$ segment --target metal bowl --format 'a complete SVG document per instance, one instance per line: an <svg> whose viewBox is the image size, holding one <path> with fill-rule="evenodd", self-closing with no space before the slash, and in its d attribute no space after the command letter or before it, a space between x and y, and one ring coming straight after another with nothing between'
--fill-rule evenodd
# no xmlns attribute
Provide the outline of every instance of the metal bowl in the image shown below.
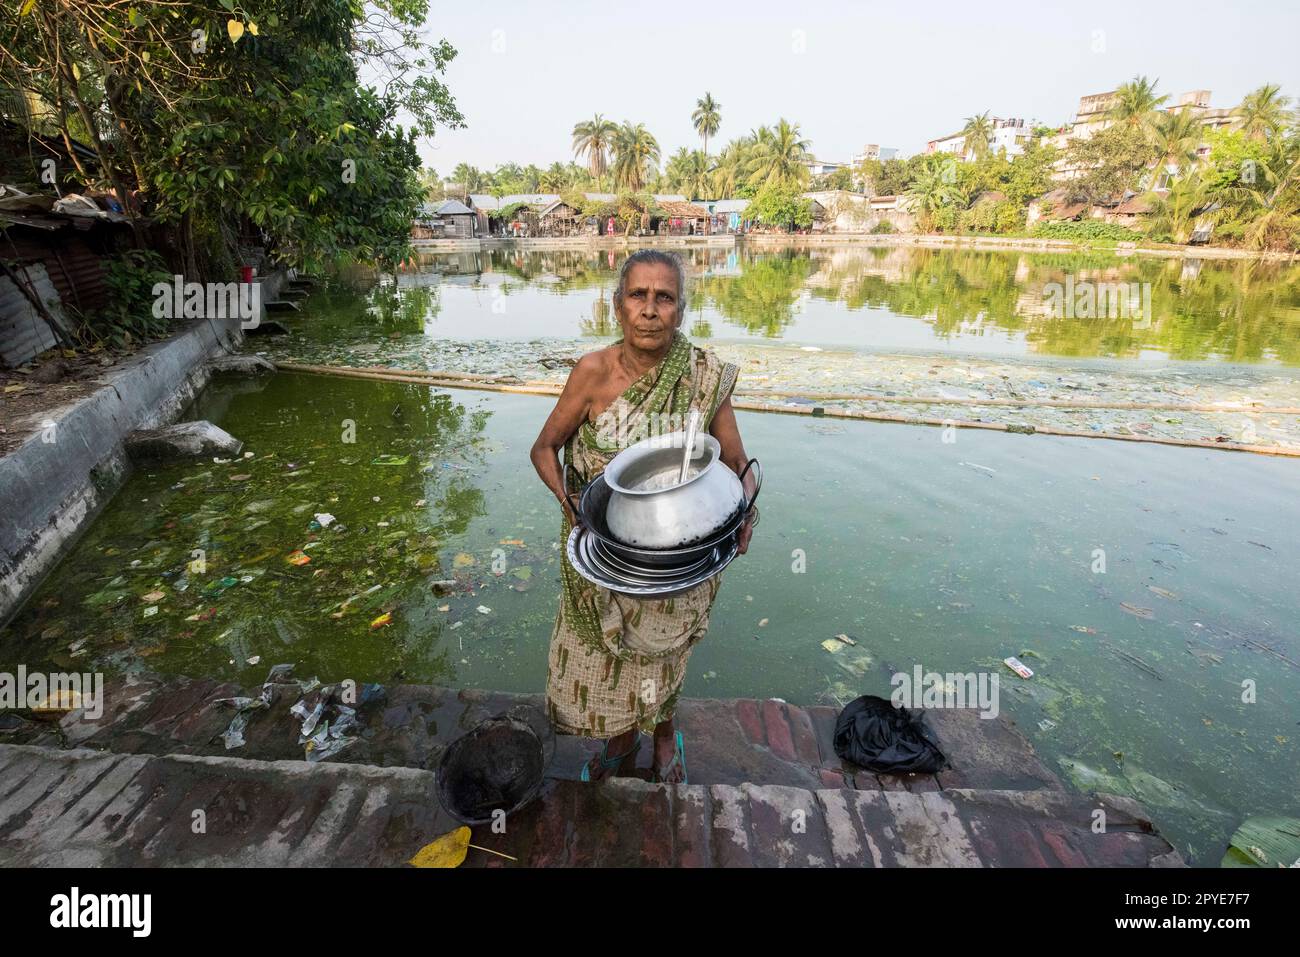
<svg viewBox="0 0 1300 957"><path fill-rule="evenodd" d="M688 592L720 573L738 555L738 545L734 540L725 546L717 548L714 558L700 571L652 583L634 582L622 577L616 577L603 572L588 560L592 537L589 529L583 526L573 528L566 544L566 553L569 561L577 573L590 582L616 593L643 600L669 598Z"/></svg>
<svg viewBox="0 0 1300 957"><path fill-rule="evenodd" d="M712 548L721 545L733 536L743 522L744 512L738 509L714 534L699 542L677 549L649 549L625 544L610 533L606 520L606 509L612 493L603 474L598 476L584 488L576 506L571 497L570 504L584 525L601 544L607 553L635 567L677 569L692 565L706 558Z"/></svg>

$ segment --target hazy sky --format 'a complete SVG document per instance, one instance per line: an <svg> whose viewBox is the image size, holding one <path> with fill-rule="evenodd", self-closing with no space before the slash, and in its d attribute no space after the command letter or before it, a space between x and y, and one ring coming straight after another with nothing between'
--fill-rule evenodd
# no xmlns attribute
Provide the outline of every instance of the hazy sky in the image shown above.
<svg viewBox="0 0 1300 957"><path fill-rule="evenodd" d="M1080 95L1106 91L1139 73L1158 79L1161 93L1210 89L1212 106L1234 106L1244 93L1266 82L1280 83L1287 96L1300 95L1300 2L1268 2L1075 2L1054 10L1033 2L735 2L586 2L433 2L426 32L447 39L459 51L445 77L469 126L440 134L421 148L426 164L445 176L461 161L488 169L507 161L543 166L571 158L571 127L598 112L616 121L644 122L659 141L664 158L680 146L700 146L689 116L706 90L722 105L721 143L783 116L799 124L818 158L844 162L866 142L896 147L905 155L920 151L929 139L958 130L967 116L982 112L1059 124L1072 118Z"/></svg>

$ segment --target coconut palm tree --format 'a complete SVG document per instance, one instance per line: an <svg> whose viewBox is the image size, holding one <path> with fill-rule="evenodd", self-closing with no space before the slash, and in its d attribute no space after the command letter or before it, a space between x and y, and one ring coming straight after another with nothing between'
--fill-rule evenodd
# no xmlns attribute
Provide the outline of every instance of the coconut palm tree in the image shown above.
<svg viewBox="0 0 1300 957"><path fill-rule="evenodd" d="M669 159L665 173L665 179L669 190L679 191L691 198L701 198L711 192L712 180L710 166L707 156L700 150L689 151L683 146Z"/></svg>
<svg viewBox="0 0 1300 957"><path fill-rule="evenodd" d="M964 138L964 154L976 160L983 159L989 155L993 132L993 123L988 112L967 118L961 132Z"/></svg>
<svg viewBox="0 0 1300 957"><path fill-rule="evenodd" d="M748 151L753 146L753 140L748 137L740 137L728 143L721 152L712 170L711 179L712 190L719 198L732 198L739 186L743 183Z"/></svg>
<svg viewBox="0 0 1300 957"><path fill-rule="evenodd" d="M482 189L485 184L484 174L479 170L471 165L464 163L460 163L453 170L451 180L462 187L463 193L467 195Z"/></svg>
<svg viewBox="0 0 1300 957"><path fill-rule="evenodd" d="M923 164L906 192L919 211L924 228L928 231L933 220L933 214L945 207L964 204L965 197L950 166L955 162L950 156L932 157Z"/></svg>
<svg viewBox="0 0 1300 957"><path fill-rule="evenodd" d="M807 181L809 173L806 163L810 156L810 141L801 138L798 124L791 124L782 117L774 128L760 127L754 134L754 142L749 151L746 173L747 184L757 189L765 185L802 185Z"/></svg>
<svg viewBox="0 0 1300 957"><path fill-rule="evenodd" d="M660 146L643 124L633 124L629 121L624 123L615 130L612 141L614 160L612 169L615 185L634 192L641 190L651 176L660 159Z"/></svg>
<svg viewBox="0 0 1300 957"><path fill-rule="evenodd" d="M1205 212L1212 203L1209 187L1199 174L1194 173L1176 181L1167 193L1155 197L1146 226L1147 235L1156 237L1167 236L1177 243L1187 243L1197 225L1206 223L1216 214Z"/></svg>
<svg viewBox="0 0 1300 957"><path fill-rule="evenodd" d="M1197 160L1197 151L1203 141L1203 127L1198 118L1188 110L1175 113L1161 113L1156 116L1153 142L1161 156L1157 170L1172 164L1182 169L1194 165Z"/></svg>
<svg viewBox="0 0 1300 957"><path fill-rule="evenodd" d="M1242 204L1248 223L1243 234L1250 246L1257 249L1275 245L1284 247L1300 228L1300 136L1287 138L1277 137L1270 143L1270 154L1263 164L1261 183L1230 188L1227 193L1237 202Z"/></svg>
<svg viewBox="0 0 1300 957"><path fill-rule="evenodd" d="M613 144L614 136L618 128L614 122L605 119L599 114L595 114L592 120L578 123L573 130L573 149L576 157L580 157L585 153L587 169L596 180L598 191L602 188L603 175L608 171L608 154Z"/></svg>
<svg viewBox="0 0 1300 957"><path fill-rule="evenodd" d="M720 126L720 104L713 99L710 93L706 92L705 96L697 101L697 107L692 114L692 120L695 130L703 137L703 151L707 157L708 151L708 138L717 133Z"/></svg>
<svg viewBox="0 0 1300 957"><path fill-rule="evenodd" d="M1265 84L1244 97L1241 103L1234 111L1235 116L1239 119L1241 131L1249 138L1258 141L1264 141L1279 133L1286 125L1289 98L1280 95L1280 86L1273 84Z"/></svg>
<svg viewBox="0 0 1300 957"><path fill-rule="evenodd" d="M1144 76L1135 76L1133 80L1120 85L1115 92L1113 104L1110 111L1110 117L1116 121L1139 127L1146 133L1153 136L1155 132L1155 114L1168 99L1168 95L1157 96L1155 91L1158 80L1152 81Z"/></svg>

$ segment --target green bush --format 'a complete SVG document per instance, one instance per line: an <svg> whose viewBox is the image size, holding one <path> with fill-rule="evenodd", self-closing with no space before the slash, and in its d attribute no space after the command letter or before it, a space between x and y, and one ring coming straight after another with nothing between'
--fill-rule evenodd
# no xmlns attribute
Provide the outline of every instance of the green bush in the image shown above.
<svg viewBox="0 0 1300 957"><path fill-rule="evenodd" d="M890 234L896 233L897 230L891 222L887 220L882 220L869 230L869 234L875 235Z"/></svg>
<svg viewBox="0 0 1300 957"><path fill-rule="evenodd" d="M130 250L107 261L105 267L105 279L109 292L108 302L99 312L87 318L82 331L87 338L123 348L144 340L166 334L170 326L171 319L155 317L153 313L154 298L153 287L158 282L172 282L172 275L159 255L151 250Z"/></svg>
<svg viewBox="0 0 1300 957"><path fill-rule="evenodd" d="M963 211L954 206L950 205L939 208L933 214L933 228L937 231L948 233L957 232Z"/></svg>
<svg viewBox="0 0 1300 957"><path fill-rule="evenodd" d="M1141 234L1122 226L1094 219L1080 221L1040 222L1033 227L1031 235L1037 238L1047 238L1077 241L1100 241L1135 242L1142 238Z"/></svg>

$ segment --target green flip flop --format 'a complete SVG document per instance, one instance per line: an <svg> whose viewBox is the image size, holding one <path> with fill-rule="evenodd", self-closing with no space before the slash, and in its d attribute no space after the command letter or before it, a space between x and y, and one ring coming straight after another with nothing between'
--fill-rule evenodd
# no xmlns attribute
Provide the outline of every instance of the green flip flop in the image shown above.
<svg viewBox="0 0 1300 957"><path fill-rule="evenodd" d="M676 731L674 755L666 768L658 769L654 775L654 782L659 783L674 783L684 785L688 783L687 772L684 753L684 739L681 731ZM669 782L664 779L664 775L672 768L674 764L680 765L682 772L682 779L677 782Z"/></svg>
<svg viewBox="0 0 1300 957"><path fill-rule="evenodd" d="M641 746L641 737L638 735L632 748L623 754L611 758L608 754L609 738L604 743L600 759L602 769L617 769L622 763L630 758L634 758ZM583 765L580 775L580 780L584 782L591 782L590 769L590 761Z"/></svg>

